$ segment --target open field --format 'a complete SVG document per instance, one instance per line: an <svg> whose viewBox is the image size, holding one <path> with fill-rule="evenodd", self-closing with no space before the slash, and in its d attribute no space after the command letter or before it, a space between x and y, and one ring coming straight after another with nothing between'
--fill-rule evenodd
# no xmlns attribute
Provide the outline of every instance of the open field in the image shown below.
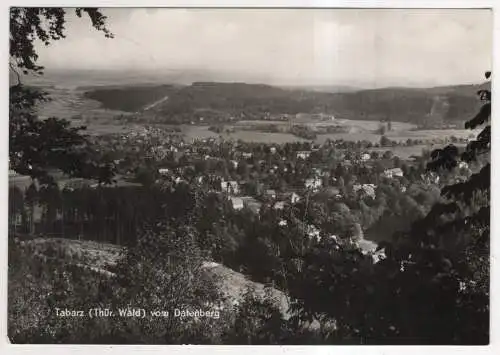
<svg viewBox="0 0 500 355"><path fill-rule="evenodd" d="M326 120L308 119L297 119L293 118L289 120L242 120L230 125L236 128L242 126L275 125L279 127L287 127L291 124L298 124L307 126L313 129L323 127L334 126L349 127L353 132L366 131L376 131L379 127L380 123L378 121L360 120L339 119L324 121ZM392 129L394 132L407 131L414 129L418 126L410 123L400 122L392 122Z"/></svg>
<svg viewBox="0 0 500 355"><path fill-rule="evenodd" d="M333 120L335 121L311 121L306 124L314 127L322 127L336 125L349 127L353 131L376 131L379 127L380 123L378 121L362 120L338 119ZM416 128L417 126L411 123L401 122L392 122L392 129L394 132L407 131Z"/></svg>
<svg viewBox="0 0 500 355"><path fill-rule="evenodd" d="M115 134L122 134L129 133L133 131L137 130L137 126L132 125L111 124L107 123L92 122L85 126L87 127L86 133L90 135L94 135L96 136L100 135Z"/></svg>
<svg viewBox="0 0 500 355"><path fill-rule="evenodd" d="M262 125L271 124L284 127L289 125L289 122L277 121L241 121L230 125L225 125L224 128L234 129L234 132L229 133L227 132L217 133L210 131L208 126L184 125L182 131L188 140L220 137L227 139L241 140L250 142L271 143L275 143L279 144L288 142L303 141L306 140L289 133L283 132L279 133L269 132L262 132L258 130L249 130L249 126L257 127ZM318 134L315 142L320 144L325 142L327 139L336 140L341 139L349 141L367 140L376 143L380 142L381 135L376 132L379 124L378 122L358 120L337 120L333 122L311 122L306 125L315 126L336 125L345 127L348 132L338 133ZM449 138L453 136L460 138L468 138L477 134L479 130L474 131L462 129L422 130L414 130L415 126L411 124L398 122L392 122L393 129L385 134L389 139L397 141L404 141L411 139L431 140Z"/></svg>
<svg viewBox="0 0 500 355"><path fill-rule="evenodd" d="M290 142L305 141L305 140L288 133L271 133L254 131L240 130L229 133L224 132L220 134L210 131L208 126L182 126L182 132L188 141L196 139L218 138L221 137L225 139L242 140L248 142L266 143L270 144L274 143L278 144L282 144Z"/></svg>
<svg viewBox="0 0 500 355"><path fill-rule="evenodd" d="M97 101L84 97L82 90L69 88L63 88L45 87L41 89L49 95L50 100L38 106L38 112L41 118L44 118L52 116L69 119L72 118L90 118L94 117L99 118L113 117L119 115L127 115L128 113L121 111L106 109Z"/></svg>
<svg viewBox="0 0 500 355"><path fill-rule="evenodd" d="M389 147L391 148L386 147L374 148L369 149L369 151L376 151L382 154L388 150L390 150L394 155L399 157L400 159L407 160L414 156L421 156L424 149L430 150L439 148L442 145L432 144L423 144L421 145L407 146Z"/></svg>
<svg viewBox="0 0 500 355"><path fill-rule="evenodd" d="M385 136L391 140L404 142L409 139L429 140L450 138L454 136L458 138L469 138L478 134L480 130L442 129L444 130L424 130L392 131L387 132ZM377 133L368 131L357 131L359 132L345 133L335 133L318 135L316 142L318 143L322 143L329 139L333 140L342 139L349 141L367 140L373 143L380 142L381 135Z"/></svg>
<svg viewBox="0 0 500 355"><path fill-rule="evenodd" d="M102 134L120 132L126 130L119 122L115 122L116 117L130 115L130 113L102 108L102 106L99 102L84 97L83 91L76 88L56 87L41 87L41 89L49 95L50 100L46 102L40 103L37 107L37 114L43 119L50 117L55 117L69 120L75 125L86 125L90 134Z"/></svg>

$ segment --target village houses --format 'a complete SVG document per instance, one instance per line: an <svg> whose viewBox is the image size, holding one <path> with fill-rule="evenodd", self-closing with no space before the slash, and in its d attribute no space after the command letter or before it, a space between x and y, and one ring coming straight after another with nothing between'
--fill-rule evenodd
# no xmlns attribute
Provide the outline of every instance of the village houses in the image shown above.
<svg viewBox="0 0 500 355"><path fill-rule="evenodd" d="M242 198L238 197L232 197L230 198L232 205L233 209L236 210L240 210L244 208L244 203Z"/></svg>
<svg viewBox="0 0 500 355"><path fill-rule="evenodd" d="M316 177L312 178L309 178L305 180L305 184L304 184L306 189L309 189L313 191L317 191L318 189L322 187L322 181L320 178Z"/></svg>
<svg viewBox="0 0 500 355"><path fill-rule="evenodd" d="M221 181L221 190L222 192L234 195L238 195L240 192L240 190L238 182L234 181Z"/></svg>
<svg viewBox="0 0 500 355"><path fill-rule="evenodd" d="M265 195L268 197L272 199L276 199L276 191L272 189L268 189L267 191L266 189Z"/></svg>
<svg viewBox="0 0 500 355"><path fill-rule="evenodd" d="M311 151L299 151L296 153L296 157L299 159L303 159L304 160L308 159L311 153Z"/></svg>
<svg viewBox="0 0 500 355"><path fill-rule="evenodd" d="M399 177L403 177L403 172L401 168L393 168L391 169L386 169L383 174L384 176L388 178Z"/></svg>

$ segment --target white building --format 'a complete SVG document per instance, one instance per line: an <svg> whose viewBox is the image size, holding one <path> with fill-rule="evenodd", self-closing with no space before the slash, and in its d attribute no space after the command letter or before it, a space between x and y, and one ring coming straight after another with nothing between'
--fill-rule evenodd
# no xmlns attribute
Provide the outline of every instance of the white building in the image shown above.
<svg viewBox="0 0 500 355"><path fill-rule="evenodd" d="M305 188L308 189L315 191L322 187L322 180L318 178L309 178L305 180Z"/></svg>
<svg viewBox="0 0 500 355"><path fill-rule="evenodd" d="M299 151L296 153L296 157L300 159L304 159L304 160L308 159L311 153L311 151Z"/></svg>
<svg viewBox="0 0 500 355"><path fill-rule="evenodd" d="M403 177L403 172L401 168L391 168L393 169L388 169L384 171L384 176L388 178L399 177Z"/></svg>
<svg viewBox="0 0 500 355"><path fill-rule="evenodd" d="M278 224L280 226L286 226L288 224L286 220L283 219L279 221Z"/></svg>
<svg viewBox="0 0 500 355"><path fill-rule="evenodd" d="M235 170L237 168L239 164L238 161L235 160L231 160L230 162L232 165Z"/></svg>
<svg viewBox="0 0 500 355"><path fill-rule="evenodd" d="M240 210L244 208L244 204L243 199L242 199L238 197L231 197L231 201L233 209L236 210Z"/></svg>
<svg viewBox="0 0 500 355"><path fill-rule="evenodd" d="M239 194L240 191L238 183L235 181L222 181L221 184L221 191L229 194Z"/></svg>
<svg viewBox="0 0 500 355"><path fill-rule="evenodd" d="M375 263L376 263L385 257L385 253L383 249L377 251L377 244L371 241L362 238L355 242L357 246L361 249L362 253L366 255L371 255Z"/></svg>
<svg viewBox="0 0 500 355"><path fill-rule="evenodd" d="M285 206L285 205L284 201L279 201L275 203L273 207L276 210L283 210Z"/></svg>
<svg viewBox="0 0 500 355"><path fill-rule="evenodd" d="M267 194L265 195L273 199L276 199L276 191L274 190L271 189L267 190L265 194Z"/></svg>
<svg viewBox="0 0 500 355"><path fill-rule="evenodd" d="M371 155L368 153L362 153L360 157L362 161L367 161L371 159Z"/></svg>
<svg viewBox="0 0 500 355"><path fill-rule="evenodd" d="M290 200L291 204L294 204L300 201L300 197L297 193L293 192L292 193L290 196Z"/></svg>
<svg viewBox="0 0 500 355"><path fill-rule="evenodd" d="M258 214L260 210L262 203L259 202L254 198L250 196L242 196L241 198L243 201L245 207L246 207L256 214Z"/></svg>
<svg viewBox="0 0 500 355"><path fill-rule="evenodd" d="M306 234L309 238L313 238L317 240L318 242L321 238L320 237L320 231L316 226L312 225L308 225L306 230Z"/></svg>

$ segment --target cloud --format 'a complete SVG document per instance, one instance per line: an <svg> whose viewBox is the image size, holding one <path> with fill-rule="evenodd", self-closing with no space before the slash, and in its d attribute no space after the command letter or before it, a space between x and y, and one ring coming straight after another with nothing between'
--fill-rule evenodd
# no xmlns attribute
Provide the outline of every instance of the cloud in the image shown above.
<svg viewBox="0 0 500 355"><path fill-rule="evenodd" d="M40 48L40 61L49 68L115 69L161 71L171 69L192 69L234 73L235 80L246 79L264 80L273 83L303 83L383 85L423 85L479 81L483 71L490 69L492 52L492 16L489 10L311 10L247 9L104 9L109 18L109 27L117 37L111 40L104 38L102 34L90 29L89 21L71 16L67 25L67 38L47 47Z"/></svg>

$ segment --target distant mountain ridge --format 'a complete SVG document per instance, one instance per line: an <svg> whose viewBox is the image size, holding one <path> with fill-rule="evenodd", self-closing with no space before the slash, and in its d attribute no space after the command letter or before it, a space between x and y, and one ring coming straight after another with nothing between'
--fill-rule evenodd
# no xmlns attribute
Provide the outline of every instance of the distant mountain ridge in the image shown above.
<svg viewBox="0 0 500 355"><path fill-rule="evenodd" d="M100 102L105 108L115 110L130 112L135 112L145 108L174 93L179 90L179 86L169 85L143 85L137 86L124 86L120 87L112 86L108 86L91 90L84 93L84 96L88 98Z"/></svg>
<svg viewBox="0 0 500 355"><path fill-rule="evenodd" d="M278 87L290 90L301 90L317 92L331 93L352 92L366 90L359 87L344 85L287 85L282 85Z"/></svg>
<svg viewBox="0 0 500 355"><path fill-rule="evenodd" d="M197 117L218 117L255 118L268 114L272 115L306 113L327 113L343 119L386 120L422 124L429 120L438 120L453 122L469 119L476 111L480 104L477 97L477 90L491 87L489 83L470 85L447 86L428 88L385 88L333 93L291 88L278 87L265 84L251 84L235 82L196 82L191 85L158 85L126 86L114 88L96 88L85 93L87 97L98 101L106 108L132 112L138 112L168 95L168 99L154 106L155 115L169 122L185 123Z"/></svg>

